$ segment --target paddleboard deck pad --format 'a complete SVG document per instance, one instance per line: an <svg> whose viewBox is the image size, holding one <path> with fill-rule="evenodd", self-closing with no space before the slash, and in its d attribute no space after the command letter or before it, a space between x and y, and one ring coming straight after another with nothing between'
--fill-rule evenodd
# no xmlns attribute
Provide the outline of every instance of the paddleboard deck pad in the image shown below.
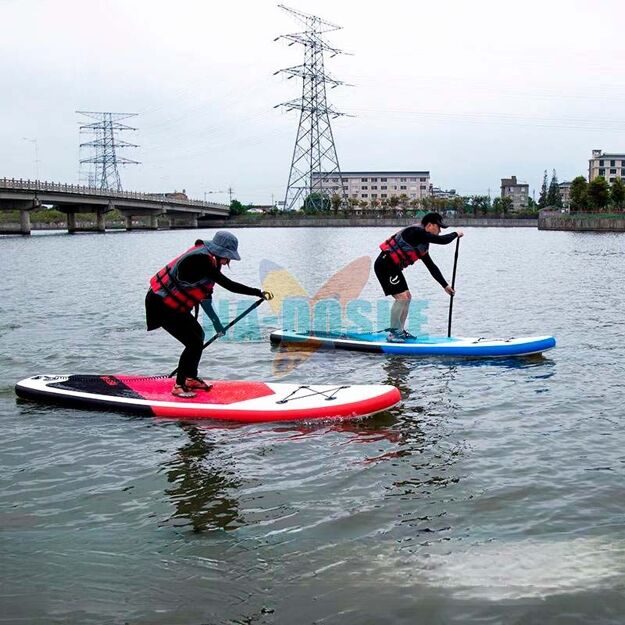
<svg viewBox="0 0 625 625"><path fill-rule="evenodd" d="M170 394L175 380L167 377L141 377L121 375L39 375L17 382L15 389L18 396L26 399L93 409L110 409L156 416L187 419L211 419L246 422L339 419L359 418L390 408L402 400L398 389L389 385L303 385L248 381L205 381L213 387L208 391L198 391L194 398L179 398Z"/></svg>
<svg viewBox="0 0 625 625"><path fill-rule="evenodd" d="M554 336L542 336L501 339L446 337L429 336L407 339L402 343L387 342L387 332L367 333L352 333L273 331L270 336L272 343L295 347L312 348L318 347L391 354L399 354L415 356L439 356L481 358L514 357L541 353L555 347L556 343Z"/></svg>

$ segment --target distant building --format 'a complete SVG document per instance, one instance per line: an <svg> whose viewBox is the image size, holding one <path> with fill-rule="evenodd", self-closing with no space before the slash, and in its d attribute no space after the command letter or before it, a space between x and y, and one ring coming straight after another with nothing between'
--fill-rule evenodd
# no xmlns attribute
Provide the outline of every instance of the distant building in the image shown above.
<svg viewBox="0 0 625 625"><path fill-rule="evenodd" d="M592 151L592 157L589 161L589 182L600 176L604 177L608 182L612 183L617 178L621 178L625 180L625 154L604 154L599 148Z"/></svg>
<svg viewBox="0 0 625 625"><path fill-rule="evenodd" d="M512 200L512 211L516 212L519 211L526 210L528 206L529 186L527 183L519 183L516 176L512 176L511 178L505 178L501 179L501 198L510 197Z"/></svg>
<svg viewBox="0 0 625 625"><path fill-rule="evenodd" d="M430 171L367 171L341 172L343 183L343 192L349 198L367 201L389 199L393 196L399 197L404 194L411 200L430 196ZM313 173L313 188L321 177L322 188L333 194L341 195L340 180L337 174L319 174Z"/></svg>
<svg viewBox="0 0 625 625"><path fill-rule="evenodd" d="M437 187L430 186L430 194L433 198L444 199L453 199L457 197L456 189L442 190L441 188Z"/></svg>
<svg viewBox="0 0 625 625"><path fill-rule="evenodd" d="M262 205L250 204L246 212L250 213L261 214L267 213L271 211L276 209L276 206L271 204L267 205Z"/></svg>
<svg viewBox="0 0 625 625"><path fill-rule="evenodd" d="M563 209L570 210L570 194L571 184L570 180L569 182L563 182L559 183L560 194L561 196Z"/></svg>

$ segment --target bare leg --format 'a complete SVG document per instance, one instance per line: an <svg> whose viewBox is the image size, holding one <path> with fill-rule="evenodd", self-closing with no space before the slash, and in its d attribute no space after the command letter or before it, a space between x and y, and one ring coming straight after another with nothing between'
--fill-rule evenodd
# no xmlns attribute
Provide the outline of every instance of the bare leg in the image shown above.
<svg viewBox="0 0 625 625"><path fill-rule="evenodd" d="M411 300L411 295L410 291L405 291L398 294L393 295L395 300L393 303L391 310L391 327L400 330L404 330L404 329L408 314Z"/></svg>

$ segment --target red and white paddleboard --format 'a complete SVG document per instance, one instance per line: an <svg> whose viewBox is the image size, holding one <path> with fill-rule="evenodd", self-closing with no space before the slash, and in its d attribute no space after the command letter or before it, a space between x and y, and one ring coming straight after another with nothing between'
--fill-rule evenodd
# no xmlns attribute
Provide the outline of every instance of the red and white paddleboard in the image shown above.
<svg viewBox="0 0 625 625"><path fill-rule="evenodd" d="M180 398L170 395L174 379L166 377L145 377L118 375L38 375L18 382L15 388L17 395L22 398L92 409L110 409L165 417L189 419L212 419L247 422L359 418L390 408L401 400L399 389L389 385L304 385L247 381L205 381L213 385L210 391L198 391L194 398Z"/></svg>

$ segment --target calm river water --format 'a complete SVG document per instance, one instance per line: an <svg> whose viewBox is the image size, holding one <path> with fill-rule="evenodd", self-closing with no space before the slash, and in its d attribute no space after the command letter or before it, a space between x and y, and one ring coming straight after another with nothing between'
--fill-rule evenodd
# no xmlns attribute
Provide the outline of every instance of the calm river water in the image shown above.
<svg viewBox="0 0 625 625"><path fill-rule="evenodd" d="M555 334L559 346L541 358L523 361L457 362L339 352L314 354L283 378L276 373L277 352L266 339L273 322L268 304L258 309L263 335L215 343L203 357L204 376L328 383L389 382L399 386L405 399L397 408L358 423L242 425L179 422L45 406L15 400L14 382L36 373L167 373L177 364L179 345L162 331L145 333L143 301L149 276L199 237L211 238L213 230L91 235L43 234L0 238L0 265L6 278L0 305L0 623L113 625L288 624L516 624L623 623L625 619L625 444L623 396L625 373L624 291L625 235L466 228L460 247L453 334L488 337ZM259 286L263 259L285 267L311 296L339 269L362 255L373 256L389 229L237 229L243 260L227 273L235 280ZM406 273L415 297L428 301L427 330L446 333L448 298L420 265ZM445 275L450 278L454 244L430 251ZM378 285L372 273L360 297L379 299Z"/></svg>

